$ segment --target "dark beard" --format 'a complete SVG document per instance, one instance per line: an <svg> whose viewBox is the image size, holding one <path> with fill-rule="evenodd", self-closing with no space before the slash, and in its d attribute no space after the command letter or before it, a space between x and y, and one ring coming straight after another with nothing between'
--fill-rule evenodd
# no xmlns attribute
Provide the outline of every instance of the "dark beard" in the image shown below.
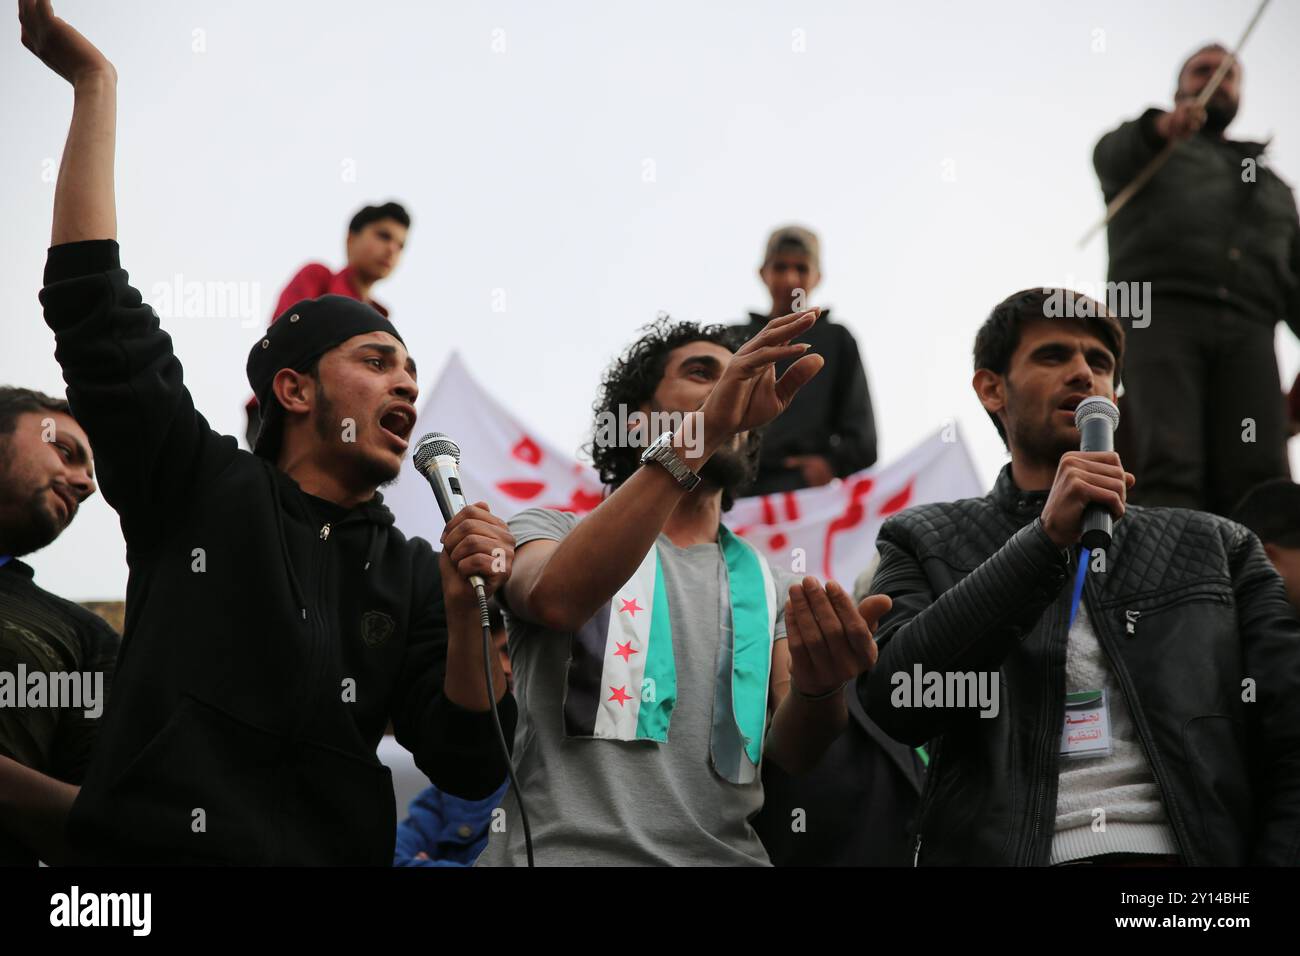
<svg viewBox="0 0 1300 956"><path fill-rule="evenodd" d="M342 440L342 417L322 386L318 390L319 403L315 419L315 427L318 438L324 443L338 442ZM366 486L383 487L397 480L400 473L394 474L388 468L373 462L363 454L356 454L352 459L361 472L358 477Z"/></svg>
<svg viewBox="0 0 1300 956"><path fill-rule="evenodd" d="M319 404L315 417L315 428L318 438L323 442L327 443L340 439L342 422L337 415L337 410L325 391L323 384L318 384L318 391Z"/></svg>
<svg viewBox="0 0 1300 956"><path fill-rule="evenodd" d="M752 432L740 448L720 448L707 460L698 473L703 483L723 491L723 511L729 510L735 498L752 484L757 474L758 464L759 438Z"/></svg>
<svg viewBox="0 0 1300 956"><path fill-rule="evenodd" d="M1050 436L1043 431L1023 426L1011 430L1011 445L1019 450L1023 458L1032 463L1056 468L1065 452L1080 450L1078 441L1070 442L1056 440L1054 436Z"/></svg>
<svg viewBox="0 0 1300 956"><path fill-rule="evenodd" d="M1203 128L1216 135L1222 135L1225 130L1235 117L1238 111L1238 104L1229 102L1225 100L1214 97L1206 105L1206 118Z"/></svg>
<svg viewBox="0 0 1300 956"><path fill-rule="evenodd" d="M1065 453L1079 450L1079 437L1077 432L1071 437L1062 436L1045 423L1036 424L1016 407L1016 396L1008 383L1007 392L1008 409L1015 414L1008 414L1009 447L1016 448L1027 463L1051 467L1054 471ZM1022 489L1027 491L1040 489Z"/></svg>
<svg viewBox="0 0 1300 956"><path fill-rule="evenodd" d="M12 557L20 557L37 551L52 543L62 533L57 520L43 505L44 494L50 489L46 488L36 490L27 503L16 503L11 507L0 508L0 515L7 511L15 520L11 523L6 523L0 531L0 551Z"/></svg>

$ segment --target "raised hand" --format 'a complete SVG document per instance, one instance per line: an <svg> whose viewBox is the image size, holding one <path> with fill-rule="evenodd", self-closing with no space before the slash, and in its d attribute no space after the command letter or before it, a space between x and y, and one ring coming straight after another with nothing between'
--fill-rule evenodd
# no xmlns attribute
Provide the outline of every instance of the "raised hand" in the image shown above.
<svg viewBox="0 0 1300 956"><path fill-rule="evenodd" d="M855 605L850 595L836 582L828 582L824 589L814 577L805 577L802 583L790 586L785 612L785 619L790 653L792 687L805 696L826 695L875 665L877 650L873 636L880 619L893 605L888 595L872 595Z"/></svg>
<svg viewBox="0 0 1300 956"><path fill-rule="evenodd" d="M53 71L75 86L86 80L103 77L116 81L116 71L108 59L78 31L53 13L51 0L19 0L19 17L21 28L21 42Z"/></svg>
<svg viewBox="0 0 1300 956"><path fill-rule="evenodd" d="M1195 134L1206 121L1206 109L1196 105L1194 98L1188 98L1175 105L1174 109L1157 117L1155 123L1157 133L1166 140L1184 140Z"/></svg>
<svg viewBox="0 0 1300 956"><path fill-rule="evenodd" d="M1127 501L1127 491L1135 482L1134 476L1124 469L1117 453L1070 451L1063 455L1041 516L1042 528L1059 548L1066 548L1080 541L1084 511L1090 505L1095 503L1105 506L1117 521L1124 515Z"/></svg>
<svg viewBox="0 0 1300 956"><path fill-rule="evenodd" d="M491 596L508 578L513 564L515 541L505 521L491 513L484 501L462 508L447 524L442 537L442 551L440 558L444 596L449 604L462 600L470 605L476 603L475 593L468 580L470 576L477 575L484 578L486 595Z"/></svg>
<svg viewBox="0 0 1300 956"><path fill-rule="evenodd" d="M807 344L791 344L791 340L811 328L818 316L818 309L774 319L737 351L702 407L705 441L716 447L736 434L767 424L787 408L797 391L819 371L825 362L820 355L804 355L808 348ZM778 380L775 373L775 362L803 355Z"/></svg>

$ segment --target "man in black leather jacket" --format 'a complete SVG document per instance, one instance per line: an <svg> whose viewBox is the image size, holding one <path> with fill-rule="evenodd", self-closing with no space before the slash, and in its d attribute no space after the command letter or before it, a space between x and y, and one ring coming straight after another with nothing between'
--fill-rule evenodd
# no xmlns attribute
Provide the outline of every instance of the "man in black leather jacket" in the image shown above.
<svg viewBox="0 0 1300 956"><path fill-rule="evenodd" d="M869 717L902 742L930 745L932 757L914 839L915 862L929 865L1112 862L1204 865L1295 864L1300 853L1300 624L1289 610L1283 586L1254 533L1224 518L1185 509L1125 507L1132 480L1114 453L1081 453L1072 410L1086 395L1114 396L1123 357L1123 329L1099 304L1060 290L1028 290L997 306L977 335L973 386L1010 450L1011 460L986 498L914 507L888 520L879 536L880 565L872 587L894 600L877 633L879 661L857 686ZM1091 556L1077 617L1069 623L1083 511L1096 501L1118 517L1109 551ZM1047 320L1049 298L1064 293L1096 318ZM992 677L978 704L957 691ZM1066 694L1082 694L1083 709L1066 710Z"/></svg>

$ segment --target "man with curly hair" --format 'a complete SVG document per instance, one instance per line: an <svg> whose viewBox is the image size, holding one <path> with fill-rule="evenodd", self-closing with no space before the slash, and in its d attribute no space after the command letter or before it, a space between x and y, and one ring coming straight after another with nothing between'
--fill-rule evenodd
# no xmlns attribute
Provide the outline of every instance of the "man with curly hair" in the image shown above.
<svg viewBox="0 0 1300 956"><path fill-rule="evenodd" d="M847 724L843 686L875 662L872 628L891 603L882 595L856 605L840 585L782 574L721 521L737 489L753 478L760 428L781 414L801 387L819 371L824 360L794 340L814 325L815 310L776 318L739 349L733 329L660 320L609 369L597 404L592 457L611 494L585 518L541 508L524 511L509 522L517 543L513 574L504 592L519 719L514 753L539 865L767 865L769 858L749 822L764 803L760 767L764 755L793 773L809 769ZM519 864L526 850L518 806L508 794L501 832L493 832L481 864ZM783 360L793 361L778 379L774 366Z"/></svg>

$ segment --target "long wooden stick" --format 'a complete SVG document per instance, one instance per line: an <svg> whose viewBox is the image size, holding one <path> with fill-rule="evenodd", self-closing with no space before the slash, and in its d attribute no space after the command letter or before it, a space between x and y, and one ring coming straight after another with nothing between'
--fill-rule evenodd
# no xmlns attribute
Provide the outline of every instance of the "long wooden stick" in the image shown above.
<svg viewBox="0 0 1300 956"><path fill-rule="evenodd" d="M1164 146L1132 180L1108 204L1104 217L1081 238L1079 245L1080 250L1100 231L1107 226L1114 217L1155 175L1164 165L1182 141L1170 139ZM1235 50L1222 60L1216 71L1196 99L1196 106L1202 108L1216 91L1237 60L1238 55L1270 0L1263 0L1247 26Z"/></svg>

